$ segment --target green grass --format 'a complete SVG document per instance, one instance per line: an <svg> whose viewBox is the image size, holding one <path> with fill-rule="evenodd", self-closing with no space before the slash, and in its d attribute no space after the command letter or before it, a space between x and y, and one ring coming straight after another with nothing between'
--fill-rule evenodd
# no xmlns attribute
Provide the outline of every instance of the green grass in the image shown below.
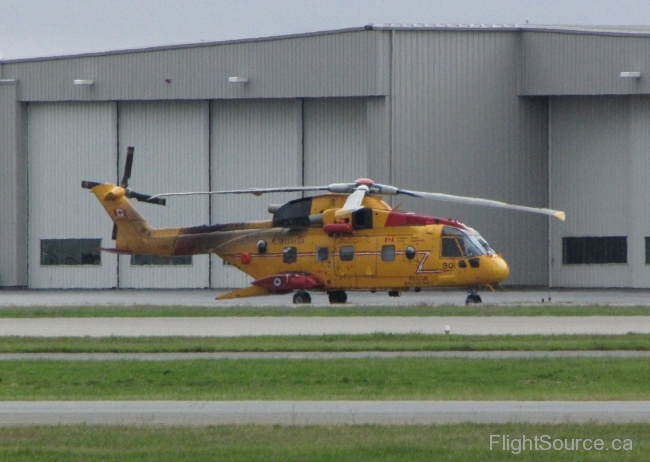
<svg viewBox="0 0 650 462"><path fill-rule="evenodd" d="M0 365L0 400L308 400L593 400L650 400L650 369L646 358L550 358L528 359L480 359L398 358L394 359L265 360L95 361L3 361Z"/></svg>
<svg viewBox="0 0 650 462"><path fill-rule="evenodd" d="M513 460L526 462L537 461L650 461L650 426L637 424L583 425L497 424L461 424L433 426L343 426L293 427L245 425L192 428L157 428L77 426L0 428L0 460L6 462L95 461L136 462L153 460L162 462L203 461L266 461L312 461L316 462L337 461L407 461L412 462L427 461L452 462ZM601 439L609 450L547 451L523 451L516 455L495 446L490 450L490 435L509 435L511 439L548 435L550 440ZM632 440L632 451L610 449L614 439Z"/></svg>
<svg viewBox="0 0 650 462"><path fill-rule="evenodd" d="M357 306L353 305L333 306L269 306L265 307L249 306L232 307L216 306L212 307L168 306L106 306L60 307L0 307L0 318L87 317L201 317L246 316L404 316L650 316L650 306L636 306L590 305L578 306L546 303L537 305L492 305L488 304L468 306L440 305L394 306Z"/></svg>
<svg viewBox="0 0 650 462"><path fill-rule="evenodd" d="M509 350L532 351L589 350L633 350L650 351L650 334L600 335L496 335L474 336L414 334L390 334L377 333L360 335L284 336L230 337L67 337L60 338L26 337L0 337L0 353L64 353L99 352L125 353L130 352L279 352L303 351L307 352L320 351L327 352L350 351L492 351Z"/></svg>

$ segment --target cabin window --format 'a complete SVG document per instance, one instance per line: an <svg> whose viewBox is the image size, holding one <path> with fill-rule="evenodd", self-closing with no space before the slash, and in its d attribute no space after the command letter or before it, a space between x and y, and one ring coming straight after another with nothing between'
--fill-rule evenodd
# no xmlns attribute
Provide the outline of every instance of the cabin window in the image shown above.
<svg viewBox="0 0 650 462"><path fill-rule="evenodd" d="M131 266L175 266L192 265L192 255L180 256L164 256L142 255L131 255Z"/></svg>
<svg viewBox="0 0 650 462"><path fill-rule="evenodd" d="M382 248L381 253L381 257L382 261L389 262L393 262L395 259L395 246L393 245L383 245Z"/></svg>
<svg viewBox="0 0 650 462"><path fill-rule="evenodd" d="M416 251L413 247L409 246L410 247L406 247L405 251L404 255L405 253L406 258L410 260L414 259L416 255Z"/></svg>
<svg viewBox="0 0 650 462"><path fill-rule="evenodd" d="M460 248L458 242L454 236L442 236L442 257L450 257L454 258L461 257L462 253Z"/></svg>
<svg viewBox="0 0 650 462"><path fill-rule="evenodd" d="M329 248L327 247L318 247L316 250L316 260L319 262L327 261L329 258Z"/></svg>
<svg viewBox="0 0 650 462"><path fill-rule="evenodd" d="M297 260L297 248L295 247L285 247L283 250L283 263L295 263Z"/></svg>
<svg viewBox="0 0 650 462"><path fill-rule="evenodd" d="M43 239L41 242L41 265L46 266L65 266L86 265L101 266L101 257L99 248L101 247L101 239Z"/></svg>
<svg viewBox="0 0 650 462"><path fill-rule="evenodd" d="M564 237L562 240L562 260L563 264L598 264L627 263L627 237L623 236L607 236L605 237Z"/></svg>
<svg viewBox="0 0 650 462"><path fill-rule="evenodd" d="M354 250L353 246L342 246L340 249L340 260L343 261L352 261L354 257Z"/></svg>

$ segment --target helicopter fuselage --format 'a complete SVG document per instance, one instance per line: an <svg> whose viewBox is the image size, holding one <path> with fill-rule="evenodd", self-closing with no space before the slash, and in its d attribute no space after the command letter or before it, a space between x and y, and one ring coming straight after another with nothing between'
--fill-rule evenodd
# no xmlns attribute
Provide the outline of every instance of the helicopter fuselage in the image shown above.
<svg viewBox="0 0 650 462"><path fill-rule="evenodd" d="M354 231L348 234L325 234L322 229L289 230L278 228L251 231L218 247L215 252L227 262L256 279L262 279L270 274L297 273L313 275L322 280L326 289L357 290L398 290L427 287L480 286L499 283L508 276L508 268L501 255L485 252L466 255L459 249L446 255L443 248L443 240L452 239L456 241L446 247L455 249L457 238L442 236L443 229L451 226L446 224L428 224L417 226L402 226Z"/></svg>
<svg viewBox="0 0 650 462"><path fill-rule="evenodd" d="M120 186L102 184L91 188L117 226L116 248L111 250L117 253L168 256L214 253L230 264L254 278L253 287L231 293L232 297L304 290L336 291L347 290L403 290L428 287L474 287L496 284L507 278L509 269L502 257L494 252L477 232L457 221L395 211L378 196L367 195L357 210L343 210L347 195L332 194L296 199L273 210L273 220L179 228L152 229L133 207Z"/></svg>

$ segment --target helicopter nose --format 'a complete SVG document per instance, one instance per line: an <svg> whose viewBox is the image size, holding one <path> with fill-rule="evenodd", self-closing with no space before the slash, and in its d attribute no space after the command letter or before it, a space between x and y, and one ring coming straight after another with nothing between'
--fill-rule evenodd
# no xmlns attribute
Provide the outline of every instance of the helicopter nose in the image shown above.
<svg viewBox="0 0 650 462"><path fill-rule="evenodd" d="M508 278L509 274L509 268L505 260L499 255L495 255L492 260L492 273L496 282L500 282Z"/></svg>

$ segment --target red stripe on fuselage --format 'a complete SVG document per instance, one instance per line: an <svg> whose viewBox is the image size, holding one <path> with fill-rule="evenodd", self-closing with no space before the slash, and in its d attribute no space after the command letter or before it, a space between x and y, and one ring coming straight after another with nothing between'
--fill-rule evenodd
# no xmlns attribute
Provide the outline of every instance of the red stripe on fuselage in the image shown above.
<svg viewBox="0 0 650 462"><path fill-rule="evenodd" d="M421 215L413 213L399 212L391 211L388 215L385 225L387 227L412 226L422 226L435 224L438 225L446 225L466 230L468 229L464 224L452 219L445 219Z"/></svg>

